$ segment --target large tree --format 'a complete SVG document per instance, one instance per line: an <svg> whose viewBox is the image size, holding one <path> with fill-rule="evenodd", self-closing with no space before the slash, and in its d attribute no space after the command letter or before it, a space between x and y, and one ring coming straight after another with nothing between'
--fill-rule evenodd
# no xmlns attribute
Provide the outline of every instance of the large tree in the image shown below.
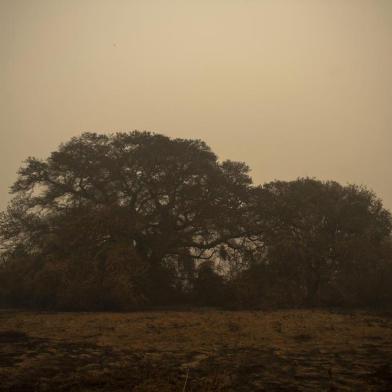
<svg viewBox="0 0 392 392"><path fill-rule="evenodd" d="M129 133L120 133L109 135L86 133L62 145L45 160L29 158L19 171L18 178L11 190L15 197L1 221L2 242L10 254L39 259L42 267L51 262L63 260L77 265L88 259L90 277L95 278L97 273L103 281L109 269L108 261L114 249L120 248L123 260L129 253L129 263L136 257L143 262L148 278L143 282L148 295L161 300L170 286L181 285L178 278L188 278L194 273L195 261L214 257L220 246L238 246L236 239L246 235L248 220L248 189L251 183L246 164L231 161L219 162L216 156L204 142L197 140L171 139L162 135L136 131Z"/></svg>

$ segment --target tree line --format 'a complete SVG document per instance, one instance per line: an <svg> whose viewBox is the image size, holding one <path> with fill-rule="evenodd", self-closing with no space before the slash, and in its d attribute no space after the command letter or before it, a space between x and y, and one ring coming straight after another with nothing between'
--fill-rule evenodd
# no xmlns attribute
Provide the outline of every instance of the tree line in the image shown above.
<svg viewBox="0 0 392 392"><path fill-rule="evenodd" d="M85 133L64 143L45 160L29 157L19 171L17 179L10 190L14 197L0 217L0 305L25 308L89 310L120 309L127 310L158 306L176 306L187 305L247 308L313 306L384 306L392 303L392 216L375 194L364 187L302 177L294 181L273 181L261 186L253 185L247 164L228 160L221 162L202 140L174 139L158 134L134 131L127 133L105 134Z"/></svg>

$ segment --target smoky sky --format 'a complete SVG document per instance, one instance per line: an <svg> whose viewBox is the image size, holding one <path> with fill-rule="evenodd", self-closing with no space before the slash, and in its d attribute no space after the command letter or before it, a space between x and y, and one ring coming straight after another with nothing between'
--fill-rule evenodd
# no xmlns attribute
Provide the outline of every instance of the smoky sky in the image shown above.
<svg viewBox="0 0 392 392"><path fill-rule="evenodd" d="M132 130L149 130L175 137L204 139L222 160L228 158L247 162L252 169L252 176L256 185L275 179L289 180L304 176L336 180L344 184L355 183L369 186L384 200L386 207L392 209L392 71L392 0L155 0L0 0L0 209L4 208L10 197L8 191L23 160L29 156L44 158L61 143L84 131L109 132Z"/></svg>

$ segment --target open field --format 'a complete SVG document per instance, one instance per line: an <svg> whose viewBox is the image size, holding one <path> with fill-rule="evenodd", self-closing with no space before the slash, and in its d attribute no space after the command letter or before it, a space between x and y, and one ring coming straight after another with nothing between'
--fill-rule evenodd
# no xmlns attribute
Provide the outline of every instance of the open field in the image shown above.
<svg viewBox="0 0 392 392"><path fill-rule="evenodd" d="M9 391L252 391L283 391L392 391L392 315L361 312L346 313L304 310L257 312L233 312L209 310L186 312L86 313L37 313L0 311L0 390Z"/></svg>

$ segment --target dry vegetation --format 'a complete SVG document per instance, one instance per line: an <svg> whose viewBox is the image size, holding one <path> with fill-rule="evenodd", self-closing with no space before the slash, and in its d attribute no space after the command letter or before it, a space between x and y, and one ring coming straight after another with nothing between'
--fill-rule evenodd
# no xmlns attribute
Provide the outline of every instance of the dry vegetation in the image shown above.
<svg viewBox="0 0 392 392"><path fill-rule="evenodd" d="M34 313L5 311L0 313L0 390L15 391L63 391L132 391L208 391L275 390L328 391L335 390L388 391L392 384L392 319L388 313L383 315L362 312L346 313L315 311L227 312L210 310L187 312L95 313Z"/></svg>

